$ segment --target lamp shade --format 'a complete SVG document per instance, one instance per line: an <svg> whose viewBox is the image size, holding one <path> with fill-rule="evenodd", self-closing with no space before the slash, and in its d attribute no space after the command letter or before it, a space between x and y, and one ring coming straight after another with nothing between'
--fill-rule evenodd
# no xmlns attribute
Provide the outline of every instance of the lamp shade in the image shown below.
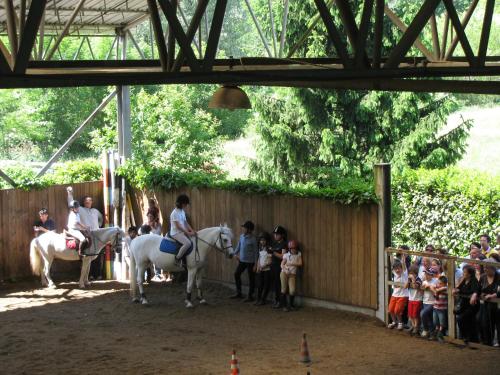
<svg viewBox="0 0 500 375"><path fill-rule="evenodd" d="M208 105L208 108L231 109L251 109L251 104L249 99L245 92L240 88L236 86L226 85L217 89L213 95Z"/></svg>

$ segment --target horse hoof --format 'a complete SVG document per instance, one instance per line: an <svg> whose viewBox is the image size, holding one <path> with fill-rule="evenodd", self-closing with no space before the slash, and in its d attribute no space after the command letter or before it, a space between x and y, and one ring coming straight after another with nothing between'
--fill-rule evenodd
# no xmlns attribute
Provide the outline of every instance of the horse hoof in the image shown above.
<svg viewBox="0 0 500 375"><path fill-rule="evenodd" d="M85 285L85 287L90 287L92 284L89 282L87 282L83 285Z"/></svg>
<svg viewBox="0 0 500 375"><path fill-rule="evenodd" d="M185 302L186 304L186 308L193 308L194 306L192 303L192 302L186 300Z"/></svg>
<svg viewBox="0 0 500 375"><path fill-rule="evenodd" d="M84 284L79 284L79 288L82 289L86 289L86 285Z"/></svg>
<svg viewBox="0 0 500 375"><path fill-rule="evenodd" d="M205 299L201 299L199 302L200 305L207 305L208 304L206 300Z"/></svg>
<svg viewBox="0 0 500 375"><path fill-rule="evenodd" d="M54 284L50 284L49 283L48 288L53 289L57 288L56 287L56 285Z"/></svg>
<svg viewBox="0 0 500 375"><path fill-rule="evenodd" d="M137 297L132 299L132 303L136 303L136 304L140 303L139 297L138 299Z"/></svg>
<svg viewBox="0 0 500 375"><path fill-rule="evenodd" d="M148 300L146 299L142 299L141 302L142 305L148 305Z"/></svg>

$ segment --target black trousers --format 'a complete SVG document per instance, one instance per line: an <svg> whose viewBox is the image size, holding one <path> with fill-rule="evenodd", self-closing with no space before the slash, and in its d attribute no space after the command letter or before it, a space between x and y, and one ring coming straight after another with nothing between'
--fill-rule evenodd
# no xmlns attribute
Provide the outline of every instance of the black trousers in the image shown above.
<svg viewBox="0 0 500 375"><path fill-rule="evenodd" d="M94 279L98 279L100 277L104 279L105 275L104 274L104 260L105 254L104 256L104 251L101 251L97 258L92 261L91 264L90 271L90 275L92 275Z"/></svg>
<svg viewBox="0 0 500 375"><path fill-rule="evenodd" d="M281 271L281 265L279 264L272 264L271 267L271 282L274 292L274 298L276 303L280 303L281 285L280 275Z"/></svg>
<svg viewBox="0 0 500 375"><path fill-rule="evenodd" d="M478 317L478 321L480 329L481 343L492 346L495 335L495 330L500 330L500 314L496 303L485 302L485 303L480 305L480 309Z"/></svg>
<svg viewBox="0 0 500 375"><path fill-rule="evenodd" d="M479 306L475 305L475 306L467 304L460 313L456 315L456 320L460 330L463 339L468 341L477 342L476 316Z"/></svg>
<svg viewBox="0 0 500 375"><path fill-rule="evenodd" d="M238 294L241 293L242 286L241 279L241 275L247 268L249 280L249 290L248 297L253 296L255 288L255 280L254 263L247 263L239 261L238 265L234 274L235 281Z"/></svg>
<svg viewBox="0 0 500 375"><path fill-rule="evenodd" d="M262 271L256 275L258 275L258 293L257 295L259 300L261 300L265 301L269 292L271 284L271 272L270 270L268 271Z"/></svg>

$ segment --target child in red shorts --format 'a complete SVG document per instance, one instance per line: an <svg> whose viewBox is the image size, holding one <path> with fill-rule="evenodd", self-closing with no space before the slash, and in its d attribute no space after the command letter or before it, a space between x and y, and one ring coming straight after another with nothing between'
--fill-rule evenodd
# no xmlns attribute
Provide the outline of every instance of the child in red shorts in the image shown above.
<svg viewBox="0 0 500 375"><path fill-rule="evenodd" d="M419 271L419 267L415 265L415 266L410 267L407 285L405 286L409 289L408 316L411 323L411 328L409 332L411 335L415 335L419 333L420 319L420 313L422 305L423 295L423 290L421 289L422 281L418 276Z"/></svg>
<svg viewBox="0 0 500 375"><path fill-rule="evenodd" d="M408 302L409 292L406 286L408 279L408 272L405 263L405 256L403 253L401 261L395 260L392 267L394 278L393 280L401 285L394 285L392 295L389 304L389 313L393 321L387 327L391 329L397 326L397 330L403 330L403 325L402 316Z"/></svg>

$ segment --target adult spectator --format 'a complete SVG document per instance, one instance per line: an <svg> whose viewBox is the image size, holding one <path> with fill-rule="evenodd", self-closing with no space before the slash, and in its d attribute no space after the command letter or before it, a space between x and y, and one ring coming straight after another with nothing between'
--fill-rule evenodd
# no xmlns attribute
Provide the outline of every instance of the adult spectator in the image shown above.
<svg viewBox="0 0 500 375"><path fill-rule="evenodd" d="M158 207L157 206L155 199L151 198L148 201L148 207L147 216L151 215L149 214L153 215L154 220L159 221L159 214L160 212Z"/></svg>
<svg viewBox="0 0 500 375"><path fill-rule="evenodd" d="M484 273L479 280L480 290L480 300L481 298L480 310L478 319L479 321L481 342L486 345L492 346L495 335L495 330L500 335L500 312L495 301L492 300L500 297L500 276L496 271L496 267L492 265L488 265L484 267ZM496 262L492 259L486 259L485 262Z"/></svg>
<svg viewBox="0 0 500 375"><path fill-rule="evenodd" d="M162 233L162 226L158 218L153 215L152 213L148 213L147 216L147 225L149 225L151 229L151 233L159 235L163 234Z"/></svg>
<svg viewBox="0 0 500 375"><path fill-rule="evenodd" d="M273 308L283 308L280 297L281 293L281 281L280 277L281 271L281 263L284 255L287 251L287 244L286 239L287 233L286 229L279 225L277 225L273 231L273 241L271 245L272 255L271 270L271 274L272 286L274 290L274 300Z"/></svg>
<svg viewBox="0 0 500 375"><path fill-rule="evenodd" d="M488 258L492 255L490 254L498 254L498 251L494 250L490 245L491 245L491 239L489 235L485 234L484 234L480 236L480 242L482 254L487 258Z"/></svg>
<svg viewBox="0 0 500 375"><path fill-rule="evenodd" d="M55 223L52 219L49 218L48 210L46 208L42 208L39 212L39 220L35 221L34 225L34 229L35 235L36 237L40 235L49 231L55 231L56 228Z"/></svg>
<svg viewBox="0 0 500 375"><path fill-rule="evenodd" d="M466 256L465 259L471 259L480 260L481 255L481 246L478 242L474 242L470 244L469 249L469 255ZM467 265L472 265L475 269L479 270L479 265L477 265L473 263L463 262L460 267L463 272L463 268Z"/></svg>
<svg viewBox="0 0 500 375"><path fill-rule="evenodd" d="M83 204L79 211L81 223L87 227L92 231L100 228L103 224L103 217L101 213L96 209L92 207L93 203L92 197L88 196L84 196L83 201L82 199ZM93 260L91 264L90 277L94 279L102 279L104 272L104 252L101 252L97 258ZM68 206L74 200L72 187L67 187L68 201Z"/></svg>
<svg viewBox="0 0 500 375"><path fill-rule="evenodd" d="M499 251L500 253L500 233L498 233L496 237L497 245L495 246L495 250Z"/></svg>
<svg viewBox="0 0 500 375"><path fill-rule="evenodd" d="M477 341L476 328L476 320L475 318L479 308L478 298L480 291L479 283L475 276L475 269L470 265L466 264L463 269L463 277L458 287L454 289L453 293L457 298L454 313L456 314L456 318L463 340L466 345L471 341Z"/></svg>

